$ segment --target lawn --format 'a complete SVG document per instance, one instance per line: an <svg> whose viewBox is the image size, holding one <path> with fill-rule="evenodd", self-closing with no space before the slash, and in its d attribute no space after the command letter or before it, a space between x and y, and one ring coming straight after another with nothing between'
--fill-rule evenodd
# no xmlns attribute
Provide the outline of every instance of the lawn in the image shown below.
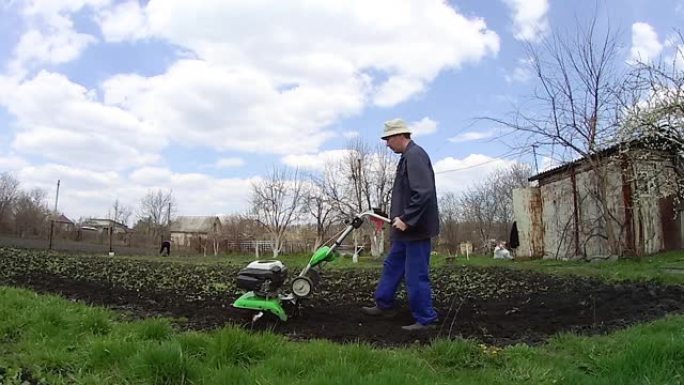
<svg viewBox="0 0 684 385"><path fill-rule="evenodd" d="M211 324L217 328L191 330L191 314L185 319L158 317L168 311L135 313L110 310L86 304L100 291L111 289L119 277L138 283L151 274L154 279L178 272L193 276L196 281L219 278L222 271L234 271L252 258L186 258L98 257L38 256L32 259L30 253L3 250L1 282L9 283L9 269L33 278L33 285L40 285L31 269L50 269L53 277L80 276L101 265L108 286L76 286L85 297L38 295L33 291L5 286L0 288L0 384L410 384L684 384L684 316L676 311L662 318L662 304L654 308L652 321L629 322L604 334L599 327L588 334L560 330L543 341L520 338L511 343L489 344L477 333L458 336L433 335L428 342L418 337L416 345L406 341L400 346L383 347L379 343L355 342L337 343L326 340L292 338L292 329L249 331L229 323ZM597 293L606 292L605 307L598 307L611 323L616 321L611 304L622 309L617 296L645 295L634 300L641 307L671 294L667 303L681 310L681 276L677 271L684 262L681 252L633 261L593 264L553 261L502 262L480 256L448 262L440 255L433 258L438 293L461 293L463 298L479 296L476 307L484 312L469 320L464 313L452 327L476 330L478 321L499 324L502 319L553 324L555 314L576 313L593 308L595 325L597 303L576 304L565 299L572 293L586 292L588 298L602 298ZM332 293L342 281L351 281L366 273L366 278L350 282L350 287L368 290L381 262L362 258L361 270L347 260L335 261L333 277L344 277L327 288ZM205 286L183 281L181 274L163 285L182 284L184 289L178 292L165 292L170 303L178 303L188 296L187 290L206 290ZM225 312L221 305L206 307L214 302L200 302L194 312L204 312L199 319L214 319L215 313ZM356 316L342 312L325 327L333 328ZM149 288L143 285L108 294L115 297L125 293L143 293ZM537 298L542 300L546 308L524 309ZM307 256L296 256L285 262L302 266ZM489 291L492 283L500 283L506 290ZM516 302L520 294L530 293L526 302ZM586 280L575 275L586 275L608 281ZM299 328L306 326L306 319L292 322ZM119 309L131 297L120 296ZM321 301L322 309L337 309ZM512 304L517 313L500 306ZM347 292L333 293L343 300ZM211 297L213 292L202 291L202 296ZM491 269L500 265L514 270ZM544 309L549 313L533 320ZM135 266L145 266L141 271L133 272ZM387 335L401 333L392 328ZM533 277L520 282L516 277ZM103 278L96 271L91 278ZM675 284L670 289L660 283ZM553 279L538 272L553 274ZM518 291L509 298L505 293ZM154 297L159 305L163 297Z"/></svg>

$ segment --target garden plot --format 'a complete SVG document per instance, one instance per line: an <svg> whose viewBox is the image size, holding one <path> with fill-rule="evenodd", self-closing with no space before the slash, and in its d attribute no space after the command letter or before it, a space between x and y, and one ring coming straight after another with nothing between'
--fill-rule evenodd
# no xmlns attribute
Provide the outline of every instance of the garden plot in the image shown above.
<svg viewBox="0 0 684 385"><path fill-rule="evenodd" d="M253 324L247 321L246 312L230 307L231 303L239 294L232 281L237 271L231 268L214 268L157 264L146 267L144 262L114 262L110 260L91 258L86 263L76 257L52 257L48 260L36 258L16 269L6 269L0 276L0 283L30 288L42 293L55 293L74 300L118 310L124 319L168 316L178 319L177 326L189 329L209 329L236 323L255 330L271 330L295 340L306 339L327 339L339 342L365 342L380 346L395 346L428 342L435 338L471 338L488 344L505 345L521 342L533 344L539 343L560 332L587 334L603 333L637 323L652 320L684 310L684 287L632 282L613 285L599 280L576 277L561 277L510 269L451 267L437 269L432 273L435 305L440 317L440 323L436 329L418 333L408 333L401 330L400 326L414 322L406 305L405 292L399 292L398 304L401 312L393 319L377 319L361 314L359 306L372 304L372 294L380 271L349 269L325 271L317 291L296 316L283 323L265 317ZM6 266L13 264L12 258L0 253Z"/></svg>

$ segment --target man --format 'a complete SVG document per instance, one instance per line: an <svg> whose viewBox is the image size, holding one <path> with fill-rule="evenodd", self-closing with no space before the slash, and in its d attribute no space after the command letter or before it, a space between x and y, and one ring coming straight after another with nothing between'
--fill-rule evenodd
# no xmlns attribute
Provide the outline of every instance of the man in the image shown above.
<svg viewBox="0 0 684 385"><path fill-rule="evenodd" d="M382 138L390 149L401 156L396 172L391 199L390 216L392 223L390 235L391 248L384 262L382 274L375 292L375 306L362 308L363 313L373 316L391 316L395 314L394 305L398 285L404 278L408 295L409 306L416 323L401 328L408 331L417 331L432 328L437 321L437 315L432 305L432 293L429 275L429 267L431 248L431 238L439 234L439 222L434 173L429 156L423 149L411 140L411 133L403 120L396 119L385 122Z"/></svg>
<svg viewBox="0 0 684 385"><path fill-rule="evenodd" d="M171 241L167 239L163 239L159 253L162 254L165 252L165 255L168 256L170 255L170 251Z"/></svg>

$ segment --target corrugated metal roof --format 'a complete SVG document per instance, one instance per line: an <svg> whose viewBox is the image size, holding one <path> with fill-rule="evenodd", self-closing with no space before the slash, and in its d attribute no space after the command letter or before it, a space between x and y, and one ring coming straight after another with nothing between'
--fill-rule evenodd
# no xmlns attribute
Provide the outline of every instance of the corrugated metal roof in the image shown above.
<svg viewBox="0 0 684 385"><path fill-rule="evenodd" d="M214 228L214 223L218 221L220 226L220 219L216 216L181 216L174 218L170 225L169 232L206 233L212 232Z"/></svg>
<svg viewBox="0 0 684 385"><path fill-rule="evenodd" d="M90 218L82 224L86 226L101 227L107 227L107 228L111 226L116 228L117 227L124 229L128 228L127 226L111 219L101 218Z"/></svg>
<svg viewBox="0 0 684 385"><path fill-rule="evenodd" d="M621 143L618 143L603 149L590 156L597 158L608 157L620 152L622 150L628 150L640 148L644 148L652 150L656 147L656 151L662 151L670 153L674 150L670 149L667 149L667 141L657 137L655 138L644 138L640 140L633 140ZM587 157L583 157L542 172L529 178L528 181L532 182L533 181L541 180L570 169L570 168L578 166L587 161ZM658 146L663 146L662 150L657 150Z"/></svg>
<svg viewBox="0 0 684 385"><path fill-rule="evenodd" d="M562 172L586 162L587 158L583 157L578 159L574 160L532 176L528 180L529 182L540 180ZM609 147L598 152L591 156L599 158L602 157L610 156L618 152L623 145L622 144L618 144Z"/></svg>

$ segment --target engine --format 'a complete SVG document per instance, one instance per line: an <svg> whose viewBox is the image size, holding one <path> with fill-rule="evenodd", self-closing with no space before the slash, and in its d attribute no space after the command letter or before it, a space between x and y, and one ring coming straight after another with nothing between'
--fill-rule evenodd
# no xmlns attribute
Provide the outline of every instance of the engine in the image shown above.
<svg viewBox="0 0 684 385"><path fill-rule="evenodd" d="M253 291L258 294L264 296L275 295L287 278L287 269L281 261L275 260L261 260L249 263L246 267L239 271L237 285L243 289Z"/></svg>

